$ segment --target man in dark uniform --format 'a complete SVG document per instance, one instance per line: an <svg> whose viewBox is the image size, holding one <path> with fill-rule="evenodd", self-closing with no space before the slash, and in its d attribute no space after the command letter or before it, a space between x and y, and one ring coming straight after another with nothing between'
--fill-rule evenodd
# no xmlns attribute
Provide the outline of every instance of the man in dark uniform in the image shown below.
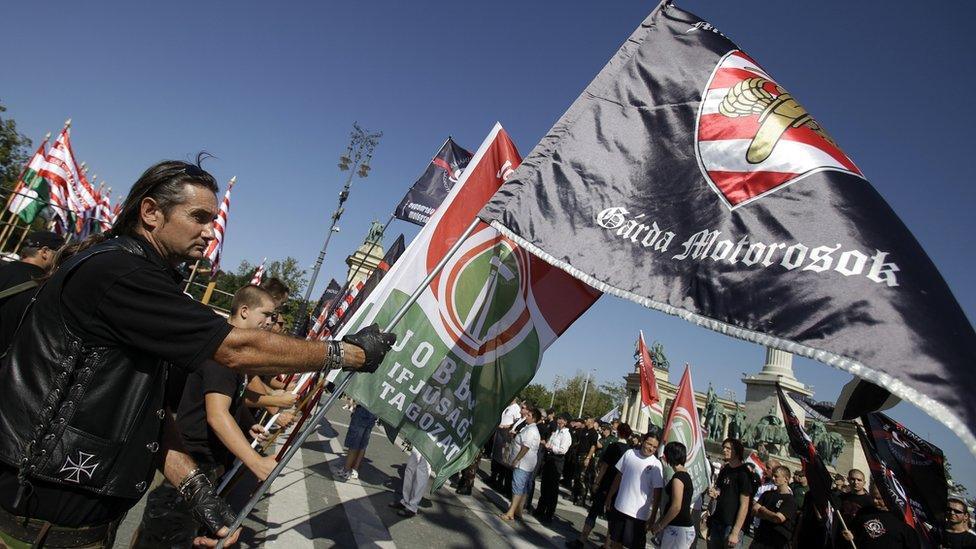
<svg viewBox="0 0 976 549"><path fill-rule="evenodd" d="M0 264L0 292L6 292L11 294L0 298L0 354L6 349L10 342L7 336L19 321L37 287L36 280L44 276L53 266L57 252L65 243L64 239L52 232L44 231L33 231L27 235L20 249L20 260L12 262Z"/></svg>
<svg viewBox="0 0 976 549"><path fill-rule="evenodd" d="M594 476L593 467L596 463L593 457L597 449L599 435L595 418L586 417L583 428L579 434L577 444L577 451L575 455L575 470L572 491L572 502L586 507L586 501L589 494L589 487Z"/></svg>
<svg viewBox="0 0 976 549"><path fill-rule="evenodd" d="M262 330L234 328L210 309L183 294L176 266L201 257L213 237L217 186L213 177L196 164L169 160L150 167L132 187L108 239L72 256L43 284L0 363L0 540L12 547L110 547L120 520L147 490L154 468L159 466L211 537L195 541L215 545L215 537L229 536L232 543L239 533L226 531L235 516L183 448L174 420L164 407L166 379L170 367L192 373L209 357L233 370L257 374L289 373L339 367L355 371L374 372L395 338L373 326L341 341L315 342L284 337Z"/></svg>

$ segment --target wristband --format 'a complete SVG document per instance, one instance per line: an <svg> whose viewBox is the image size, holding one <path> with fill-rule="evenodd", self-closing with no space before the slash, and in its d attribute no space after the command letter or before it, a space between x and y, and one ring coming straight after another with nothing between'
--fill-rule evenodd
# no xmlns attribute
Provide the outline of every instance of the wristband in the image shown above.
<svg viewBox="0 0 976 549"><path fill-rule="evenodd" d="M337 341L333 340L328 342L327 349L327 354L324 363L324 369L328 370L331 369L342 368L344 361L344 351L341 341Z"/></svg>
<svg viewBox="0 0 976 549"><path fill-rule="evenodd" d="M185 499L187 498L187 494L185 493L190 485L197 476L203 475L203 472L199 468L195 468L189 472L185 478L181 481L177 489L178 493Z"/></svg>

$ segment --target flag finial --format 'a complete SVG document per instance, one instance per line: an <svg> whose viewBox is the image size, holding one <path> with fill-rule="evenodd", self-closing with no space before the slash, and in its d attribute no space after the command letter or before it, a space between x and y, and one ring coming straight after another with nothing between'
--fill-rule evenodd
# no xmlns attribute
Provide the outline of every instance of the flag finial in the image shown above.
<svg viewBox="0 0 976 549"><path fill-rule="evenodd" d="M47 132L45 135L44 140L47 141L49 140L52 134L51 132Z"/></svg>
<svg viewBox="0 0 976 549"><path fill-rule="evenodd" d="M69 128L71 125L72 120L73 119L69 118L65 121L64 126L65 128Z"/></svg>

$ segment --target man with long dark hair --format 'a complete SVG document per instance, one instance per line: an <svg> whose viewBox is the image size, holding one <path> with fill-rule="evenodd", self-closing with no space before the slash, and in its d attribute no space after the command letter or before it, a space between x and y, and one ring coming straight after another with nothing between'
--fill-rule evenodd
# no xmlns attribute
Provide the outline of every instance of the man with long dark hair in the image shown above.
<svg viewBox="0 0 976 549"><path fill-rule="evenodd" d="M215 545L214 536L238 536L226 530L234 514L214 493L213 486L182 447L178 430L166 408L166 377L171 372L193 372L208 358L234 370L255 374L276 374L335 368L374 372L395 339L372 326L339 342L304 341L273 334L266 330L234 328L210 309L183 294L176 266L201 258L214 235L213 222L217 213L216 180L200 166L198 162L164 161L148 168L131 189L108 239L71 256L40 289L0 363L0 541L10 546L95 547L111 545L116 529L126 511L143 496L158 465L211 536L196 541Z"/></svg>
<svg viewBox="0 0 976 549"><path fill-rule="evenodd" d="M743 529L755 490L750 473L744 462L744 447L740 440L728 437L722 444L723 458L726 462L719 473L715 486L709 488L709 496L717 501L715 507L709 518L708 527L709 536L708 545L709 549L718 549L728 547L741 547Z"/></svg>

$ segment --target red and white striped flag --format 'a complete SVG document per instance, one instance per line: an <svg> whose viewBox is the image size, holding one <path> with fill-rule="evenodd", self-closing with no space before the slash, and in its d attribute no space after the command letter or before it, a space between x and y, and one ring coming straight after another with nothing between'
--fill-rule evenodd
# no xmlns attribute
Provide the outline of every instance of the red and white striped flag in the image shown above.
<svg viewBox="0 0 976 549"><path fill-rule="evenodd" d="M641 412L647 416L652 424L662 428L664 422L664 411L654 372L654 365L644 339L643 332L640 330L638 344L638 362L640 377L641 401Z"/></svg>
<svg viewBox="0 0 976 549"><path fill-rule="evenodd" d="M48 180L50 184L50 196L55 222L55 230L63 234L75 231L74 222L83 216L83 208L76 191L80 177L70 142L70 125L65 125L58 138L48 153L41 171L41 176Z"/></svg>
<svg viewBox="0 0 976 549"><path fill-rule="evenodd" d="M236 180L236 175L230 179L226 192L220 206L217 218L214 222L214 229L215 237L210 243L203 257L211 262L211 278L215 277L219 267L219 261L228 220L231 192Z"/></svg>
<svg viewBox="0 0 976 549"><path fill-rule="evenodd" d="M319 326L316 338L324 340L330 337L334 328L345 315L349 306L355 299L364 286L363 282L358 282L349 289L325 321L320 325L320 319L328 313L328 309L324 307L322 312L316 320L313 329L317 326Z"/></svg>
<svg viewBox="0 0 976 549"><path fill-rule="evenodd" d="M110 186L103 192L99 192L97 197L98 205L96 208L95 218L102 233L109 230L113 224L114 220L111 203L111 194L112 190Z"/></svg>
<svg viewBox="0 0 976 549"><path fill-rule="evenodd" d="M262 281L265 269L266 257L262 259L262 262L254 274L250 282L251 285L260 285Z"/></svg>

